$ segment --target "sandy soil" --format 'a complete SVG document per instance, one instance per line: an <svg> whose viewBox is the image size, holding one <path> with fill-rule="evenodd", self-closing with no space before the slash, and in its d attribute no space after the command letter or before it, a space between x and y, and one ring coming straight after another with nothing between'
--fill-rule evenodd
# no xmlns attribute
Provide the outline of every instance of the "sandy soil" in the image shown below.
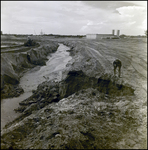
<svg viewBox="0 0 148 150"><path fill-rule="evenodd" d="M24 92L22 95L16 98L12 98L2 99L1 104L1 130L6 124L7 123L12 121L20 115L19 113L15 113L14 108L15 110L18 106L19 108L19 102L31 96L32 94L32 90L36 90L38 85L45 81L49 80L60 81L61 79L61 72L65 67L68 62L71 58L68 52L66 51L70 49L69 48L61 44L58 45L60 45L57 51L58 52L56 52L50 56L47 57L48 59L45 66L37 66L26 72L20 80L20 84L19 85L23 88Z"/></svg>
<svg viewBox="0 0 148 150"><path fill-rule="evenodd" d="M147 67L147 39L104 39L100 41L95 40L77 39L58 39L60 38L51 40L63 43L71 48L70 55L71 53L72 58L66 66L66 71L62 72L62 82L45 82L39 85L37 89L32 96L21 103L20 109L22 112L22 118L20 118L7 125L5 129L2 132L2 148L47 148L51 148L55 149L64 148L86 149L90 148L121 149L139 149L147 147L147 139L146 135L147 129ZM122 61L121 78L113 77L113 61L117 58ZM117 84L119 86L126 86L125 90L117 92L111 89ZM128 91L127 84L134 92L134 94ZM73 73L66 75L71 69ZM107 87L103 86L108 82L110 83ZM44 37L44 39L48 40L48 37ZM102 82L102 87L98 84Z"/></svg>

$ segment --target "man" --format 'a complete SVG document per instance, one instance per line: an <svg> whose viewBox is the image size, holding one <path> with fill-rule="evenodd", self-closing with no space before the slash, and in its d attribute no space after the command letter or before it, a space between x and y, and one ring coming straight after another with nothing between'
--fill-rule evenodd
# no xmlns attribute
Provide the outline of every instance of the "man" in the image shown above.
<svg viewBox="0 0 148 150"><path fill-rule="evenodd" d="M120 60L118 59L116 59L113 63L114 71L114 75L116 75L116 72L117 66L119 70L118 71L118 75L120 78L121 72L121 68L122 64Z"/></svg>

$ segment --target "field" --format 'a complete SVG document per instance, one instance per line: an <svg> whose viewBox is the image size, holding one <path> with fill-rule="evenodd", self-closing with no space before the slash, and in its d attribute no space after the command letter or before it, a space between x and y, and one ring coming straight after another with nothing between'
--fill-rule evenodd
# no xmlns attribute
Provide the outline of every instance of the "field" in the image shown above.
<svg viewBox="0 0 148 150"><path fill-rule="evenodd" d="M120 149L129 148L137 148L139 149L147 147L147 75L147 38L141 38L110 39L94 40L90 40L83 38L54 38L46 36L34 36L34 40L38 42L41 45L49 41L54 41L70 47L69 51L72 58L68 63L62 73L62 77L60 82L52 82L48 80L38 86L37 90L33 92L32 96L22 101L17 111L22 112L22 116L6 126L2 133L2 148L68 148L82 149L95 148L114 148ZM14 53L27 52L31 48L23 48L22 43L26 41L26 37L2 37L2 47L9 46L2 49L1 55L8 53ZM122 63L120 78L113 75L113 62L116 58L120 59ZM9 138L10 134L14 138ZM21 138L20 135L23 130ZM38 106L40 103L40 109Z"/></svg>

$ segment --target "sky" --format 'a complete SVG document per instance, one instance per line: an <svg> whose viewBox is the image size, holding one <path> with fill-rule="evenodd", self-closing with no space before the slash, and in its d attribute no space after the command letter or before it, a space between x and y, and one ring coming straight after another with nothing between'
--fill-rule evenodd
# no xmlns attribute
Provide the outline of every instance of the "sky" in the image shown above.
<svg viewBox="0 0 148 150"><path fill-rule="evenodd" d="M97 34L111 34L113 29L117 35L117 30L120 30L120 34L131 35L144 35L144 31L147 30L147 1L1 1L1 30L5 35L5 33L10 34L32 34L37 35L41 33L41 31L46 34L76 35Z"/></svg>

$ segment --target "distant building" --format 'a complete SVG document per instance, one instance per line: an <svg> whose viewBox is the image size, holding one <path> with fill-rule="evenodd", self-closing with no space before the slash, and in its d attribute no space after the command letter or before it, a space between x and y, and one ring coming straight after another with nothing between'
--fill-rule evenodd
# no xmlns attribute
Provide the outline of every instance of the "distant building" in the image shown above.
<svg viewBox="0 0 148 150"><path fill-rule="evenodd" d="M87 34L86 37L88 39L96 39L97 38L97 34Z"/></svg>
<svg viewBox="0 0 148 150"><path fill-rule="evenodd" d="M117 35L115 35L115 30L112 30L112 34L87 34L86 37L88 39L105 39L103 38L108 39L119 38L120 32L120 30L117 30Z"/></svg>
<svg viewBox="0 0 148 150"><path fill-rule="evenodd" d="M120 34L120 30L117 30L117 35L119 38Z"/></svg>

